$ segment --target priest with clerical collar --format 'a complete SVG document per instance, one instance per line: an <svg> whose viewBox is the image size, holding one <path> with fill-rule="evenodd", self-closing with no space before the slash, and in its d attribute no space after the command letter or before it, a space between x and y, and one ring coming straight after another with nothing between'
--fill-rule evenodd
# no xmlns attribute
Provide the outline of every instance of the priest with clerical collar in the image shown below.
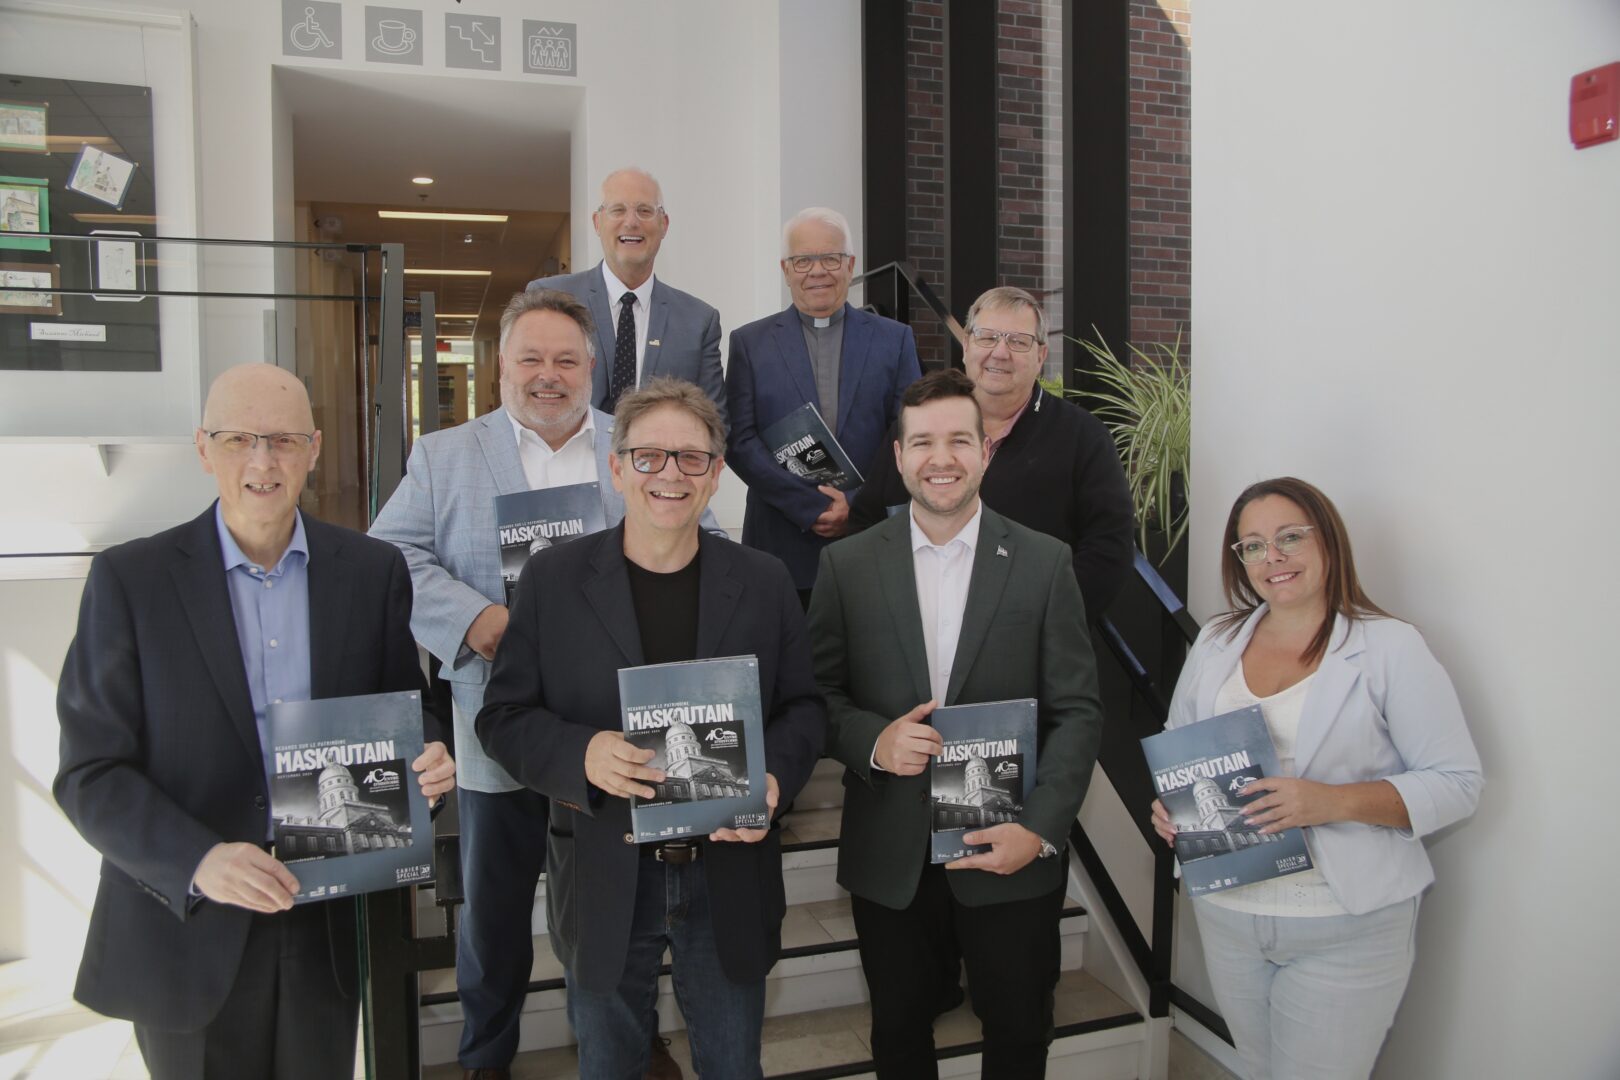
<svg viewBox="0 0 1620 1080"><path fill-rule="evenodd" d="M851 493L793 475L778 462L760 434L783 417L811 401L856 468L864 470L885 446L885 434L897 414L901 392L921 374L911 327L850 307L847 298L856 262L855 245L846 218L835 210L814 206L796 213L784 226L781 269L793 302L788 309L736 329L731 336L727 373L729 417L728 462L749 487L742 543L779 556L787 565L804 599L814 583L820 549L845 533Z"/></svg>

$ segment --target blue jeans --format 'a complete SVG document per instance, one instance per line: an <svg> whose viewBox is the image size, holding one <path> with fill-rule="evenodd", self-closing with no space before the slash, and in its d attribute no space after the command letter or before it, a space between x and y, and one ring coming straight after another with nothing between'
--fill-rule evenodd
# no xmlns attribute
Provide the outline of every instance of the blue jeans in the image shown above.
<svg viewBox="0 0 1620 1080"><path fill-rule="evenodd" d="M546 798L528 789L497 793L457 790L461 835L460 851L465 901L458 925L456 979L464 1021L457 1059L464 1068L508 1067L518 1048L521 1015L533 962L531 916L539 874L543 871L549 807Z"/></svg>
<svg viewBox="0 0 1620 1080"><path fill-rule="evenodd" d="M686 1023L694 1068L700 1077L722 1080L757 1080L762 1077L760 1054L764 1006L764 980L736 984L722 971L716 947L702 861L679 866L667 865L644 855L640 858L634 914L624 974L614 991L592 991L579 986L569 972L567 1008L578 1041L580 1080L642 1080L655 1030L658 971L666 946L670 952L675 996Z"/></svg>
<svg viewBox="0 0 1620 1080"><path fill-rule="evenodd" d="M1194 908L1218 1008L1228 1024L1250 1080L1364 1080L1369 1076L1405 990L1413 964L1418 897L1365 914L1321 917L1255 916L1195 899Z"/></svg>

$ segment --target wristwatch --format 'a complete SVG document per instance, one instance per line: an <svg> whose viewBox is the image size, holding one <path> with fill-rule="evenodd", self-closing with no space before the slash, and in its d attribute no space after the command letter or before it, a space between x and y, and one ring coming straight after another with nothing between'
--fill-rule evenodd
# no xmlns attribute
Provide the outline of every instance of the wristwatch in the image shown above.
<svg viewBox="0 0 1620 1080"><path fill-rule="evenodd" d="M1049 841L1041 836L1040 841L1041 846L1037 857L1043 859L1057 855L1057 848Z"/></svg>

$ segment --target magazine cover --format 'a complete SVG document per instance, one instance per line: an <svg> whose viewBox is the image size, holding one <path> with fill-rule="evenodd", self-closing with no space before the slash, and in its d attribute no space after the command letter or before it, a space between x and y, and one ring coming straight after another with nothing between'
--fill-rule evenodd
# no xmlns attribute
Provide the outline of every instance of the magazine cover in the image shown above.
<svg viewBox="0 0 1620 1080"><path fill-rule="evenodd" d="M1245 823L1240 809L1259 795L1244 798L1237 793L1255 780L1278 772L1275 750L1259 706L1250 706L1141 740L1157 794L1177 828L1176 851L1185 888L1192 897L1309 869L1312 865L1302 831L1296 827L1268 835Z"/></svg>
<svg viewBox="0 0 1620 1080"><path fill-rule="evenodd" d="M264 749L276 857L290 867L301 885L296 904L433 881L433 839L428 807L409 765L423 752L421 696L410 691L269 705L266 720L268 742Z"/></svg>
<svg viewBox="0 0 1620 1080"><path fill-rule="evenodd" d="M762 828L768 826L762 716L757 658L746 656L626 668L619 670L623 730L628 741L655 754L649 765L667 774L653 799L631 798L632 830L638 843L706 835L719 828Z"/></svg>
<svg viewBox="0 0 1620 1080"><path fill-rule="evenodd" d="M964 844L962 837L970 831L1018 819L1036 778L1037 703L1033 698L935 708L928 721L941 733L942 751L930 765L932 821L932 863L941 863L990 850L990 844Z"/></svg>
<svg viewBox="0 0 1620 1080"><path fill-rule="evenodd" d="M496 496L495 501L506 603L510 607L521 571L531 555L550 546L602 530L607 527L598 483L591 482Z"/></svg>
<svg viewBox="0 0 1620 1080"><path fill-rule="evenodd" d="M815 405L808 402L763 430L761 437L779 463L795 475L809 480L818 485L830 485L842 491L850 491L863 483L863 477L828 428Z"/></svg>

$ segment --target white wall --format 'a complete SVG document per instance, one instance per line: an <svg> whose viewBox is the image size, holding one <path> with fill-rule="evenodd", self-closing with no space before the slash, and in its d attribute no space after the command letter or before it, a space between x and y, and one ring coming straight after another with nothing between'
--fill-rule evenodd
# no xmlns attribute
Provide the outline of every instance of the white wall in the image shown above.
<svg viewBox="0 0 1620 1080"><path fill-rule="evenodd" d="M477 10L503 19L504 73L450 73L441 68L443 12L463 10L450 0L422 0L426 63L421 69L390 65L381 70L425 78L508 79L580 88L584 96L572 140L572 213L587 222L601 176L616 166L636 162L654 171L663 183L673 225L659 258L659 276L717 306L726 332L786 304L776 263L780 222L803 202L826 201L860 220L859 0L687 0L679 5L643 0L552 0L542 11L521 0L486 0ZM0 897L0 958L47 952L52 942L77 943L90 880L78 872L87 855L39 793L56 769L52 698L81 586L71 567L49 584L7 579L17 568L0 565L0 608L7 624L0 636L0 736L12 739L0 762L0 809L16 827L0 834L0 868L19 868L14 890ZM275 65L364 71L363 4L344 5L344 61L284 58L280 43L280 5L269 0L194 0L200 235L214 237L291 239L289 127L273 86ZM206 506L213 487L197 468L189 443L115 451L109 477L91 447L0 444L0 474L8 478L0 505L0 550L76 550L142 535L189 518ZM228 364L265 357L265 303L208 309L203 322L204 382ZM516 46L523 17L577 23L578 78L523 76ZM278 283L273 259L219 253L205 263L204 288L270 289ZM24 856L39 810L54 823L40 828L65 871L55 878ZM731 479L715 502L723 524L740 528L744 490ZM595 234L581 223L572 233L575 268L594 265L601 253ZM145 9L140 0L97 0L100 8ZM292 339L285 316L279 328L284 349ZM500 168L499 148L492 148L489 168Z"/></svg>
<svg viewBox="0 0 1620 1080"><path fill-rule="evenodd" d="M1620 143L1575 152L1566 137L1569 77L1620 55L1620 7L1607 0L1256 3L1200 4L1192 81L1194 435L1193 610L1203 618L1218 608L1218 535L1230 500L1247 481L1290 472L1322 485L1348 518L1364 583L1377 601L1418 624L1456 682L1489 776L1479 814L1429 846L1440 878L1422 907L1417 970L1377 1075L1388 1078L1620 1076L1613 962L1620 954L1614 895L1620 880L1606 842L1620 739L1608 677L1617 638L1613 599L1620 591L1614 471L1620 455L1617 295L1620 291Z"/></svg>

